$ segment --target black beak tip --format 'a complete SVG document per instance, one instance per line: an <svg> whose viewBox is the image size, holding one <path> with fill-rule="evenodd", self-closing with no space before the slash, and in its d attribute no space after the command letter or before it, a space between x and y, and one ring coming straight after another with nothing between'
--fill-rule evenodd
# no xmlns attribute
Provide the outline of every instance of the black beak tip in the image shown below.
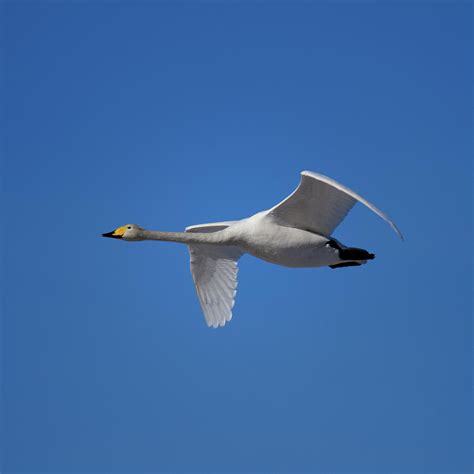
<svg viewBox="0 0 474 474"><path fill-rule="evenodd" d="M103 237L114 238L120 238L120 236L113 235L114 233L114 231L106 233L104 233L102 235Z"/></svg>

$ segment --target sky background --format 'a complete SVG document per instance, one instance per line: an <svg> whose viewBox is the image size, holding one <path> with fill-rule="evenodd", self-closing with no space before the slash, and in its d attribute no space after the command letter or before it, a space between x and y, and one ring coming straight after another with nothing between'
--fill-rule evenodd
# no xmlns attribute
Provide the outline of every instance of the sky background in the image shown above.
<svg viewBox="0 0 474 474"><path fill-rule="evenodd" d="M470 2L215 2L3 2L3 151L3 259L3 472L360 472L470 472L472 228L471 112L472 12ZM342 242L377 253L377 259L364 267L340 269L285 269L246 256L240 261L239 290L232 322L220 330L206 327L190 276L187 248L178 244L147 242L130 244L98 237L129 221L156 230L182 230L186 225L243 218L274 205L294 189L304 168L325 174L356 190L391 216L407 238L402 243L383 221L359 204L334 234Z"/></svg>

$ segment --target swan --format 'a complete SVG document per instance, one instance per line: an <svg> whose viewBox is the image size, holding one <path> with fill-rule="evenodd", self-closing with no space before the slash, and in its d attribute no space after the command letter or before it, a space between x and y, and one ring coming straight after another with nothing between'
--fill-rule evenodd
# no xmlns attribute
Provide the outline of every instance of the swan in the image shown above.
<svg viewBox="0 0 474 474"><path fill-rule="evenodd" d="M403 236L394 222L380 210L355 192L332 179L312 171L302 171L299 185L292 194L273 207L242 220L193 225L186 228L184 232L164 232L147 230L135 224L126 224L102 236L132 242L150 240L177 242L186 244L189 250L191 271L198 297L208 326L215 328L224 326L231 318L236 295L238 264L239 258L246 253L271 263L288 267L317 267L328 266L333 269L362 265L375 258L374 254L363 249L346 246L330 235L356 203L361 202L388 223L403 241Z"/></svg>

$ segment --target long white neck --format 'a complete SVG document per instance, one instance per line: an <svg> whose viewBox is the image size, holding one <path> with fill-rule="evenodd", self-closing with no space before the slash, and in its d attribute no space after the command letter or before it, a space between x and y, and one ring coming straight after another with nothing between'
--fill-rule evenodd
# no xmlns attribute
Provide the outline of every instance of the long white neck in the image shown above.
<svg viewBox="0 0 474 474"><path fill-rule="evenodd" d="M227 243L221 231L210 233L197 233L175 232L166 232L146 230L140 230L140 237L144 240L152 240L176 242L188 244L222 244Z"/></svg>

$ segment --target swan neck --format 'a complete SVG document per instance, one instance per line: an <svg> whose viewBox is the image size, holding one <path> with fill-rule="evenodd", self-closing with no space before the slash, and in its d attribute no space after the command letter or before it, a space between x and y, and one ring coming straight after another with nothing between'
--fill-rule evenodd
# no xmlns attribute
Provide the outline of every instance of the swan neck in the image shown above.
<svg viewBox="0 0 474 474"><path fill-rule="evenodd" d="M198 233L176 232L166 232L150 230L145 230L141 231L142 240L149 240L168 241L189 244L198 243L217 244L224 243L220 232L208 233Z"/></svg>

